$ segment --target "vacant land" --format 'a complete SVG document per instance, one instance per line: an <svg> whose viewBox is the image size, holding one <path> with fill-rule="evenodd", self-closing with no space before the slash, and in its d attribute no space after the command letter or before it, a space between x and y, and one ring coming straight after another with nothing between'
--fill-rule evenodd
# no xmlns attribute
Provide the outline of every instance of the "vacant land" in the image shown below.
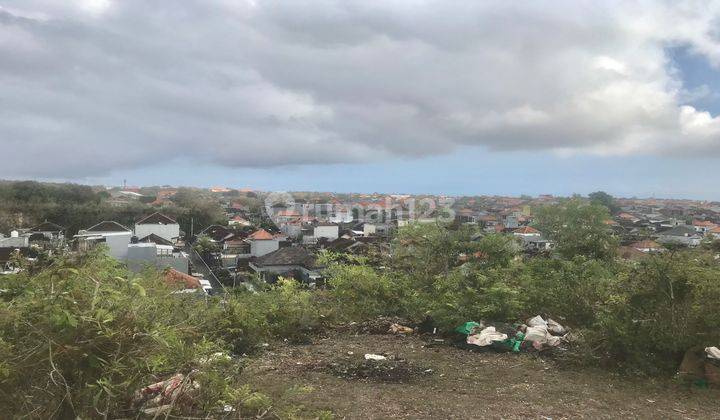
<svg viewBox="0 0 720 420"><path fill-rule="evenodd" d="M271 343L266 352L251 359L243 375L252 386L275 397L282 405L293 405L308 413L329 409L338 418L442 418L528 418L551 419L574 418L662 418L693 419L720 418L720 391L689 388L670 381L630 378L599 370L568 368L558 362L527 354L477 353L433 342L431 338L419 336L375 335L340 332L335 335L314 339L309 345L293 345L285 343ZM396 359L384 362L378 367L364 361L365 353L383 354ZM305 391L287 393L292 387Z"/></svg>

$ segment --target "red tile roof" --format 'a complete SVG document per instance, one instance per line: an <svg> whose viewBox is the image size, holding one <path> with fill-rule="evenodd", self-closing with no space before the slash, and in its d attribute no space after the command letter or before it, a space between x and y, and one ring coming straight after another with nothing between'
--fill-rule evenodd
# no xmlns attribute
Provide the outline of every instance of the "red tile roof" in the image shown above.
<svg viewBox="0 0 720 420"><path fill-rule="evenodd" d="M260 229L249 235L247 239L254 240L271 240L275 237L264 229Z"/></svg>
<svg viewBox="0 0 720 420"><path fill-rule="evenodd" d="M536 229L532 227L528 226L524 226L514 230L513 233L524 234L539 234L540 232Z"/></svg>
<svg viewBox="0 0 720 420"><path fill-rule="evenodd" d="M163 280L166 285L171 286L175 286L180 285L186 289L190 289L201 288L201 282L196 278L187 274L178 271L172 268L166 269L163 274Z"/></svg>
<svg viewBox="0 0 720 420"><path fill-rule="evenodd" d="M618 216L619 218L627 220L637 220L638 218L628 213L622 213L618 214Z"/></svg>

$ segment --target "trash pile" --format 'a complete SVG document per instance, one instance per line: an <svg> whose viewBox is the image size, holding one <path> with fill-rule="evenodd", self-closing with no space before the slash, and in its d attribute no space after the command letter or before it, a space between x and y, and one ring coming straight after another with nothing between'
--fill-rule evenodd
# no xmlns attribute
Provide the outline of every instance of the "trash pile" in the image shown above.
<svg viewBox="0 0 720 420"><path fill-rule="evenodd" d="M403 383L415 377L431 374L434 371L416 365L396 355L380 354L365 354L362 360L356 357L332 363L325 369L330 373L339 377L347 379L374 380L372 381L395 383Z"/></svg>
<svg viewBox="0 0 720 420"><path fill-rule="evenodd" d="M678 370L678 375L683 379L690 381L692 384L701 388L706 388L710 386L716 387L720 387L720 348L716 347L693 347L686 352Z"/></svg>
<svg viewBox="0 0 720 420"><path fill-rule="evenodd" d="M458 326L455 331L465 337L464 344L469 348L475 348L492 349L498 351L505 351L518 352L525 350L543 351L560 347L563 344L567 344L567 338L568 330L557 322L549 318L546 319L539 315L527 320L523 323L517 323L512 325L503 323L496 323L492 325L470 321Z"/></svg>

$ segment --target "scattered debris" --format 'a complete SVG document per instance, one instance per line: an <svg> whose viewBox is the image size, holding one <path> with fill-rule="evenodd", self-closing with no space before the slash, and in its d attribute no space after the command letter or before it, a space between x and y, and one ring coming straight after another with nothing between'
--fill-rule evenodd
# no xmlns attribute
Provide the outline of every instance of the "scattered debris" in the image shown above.
<svg viewBox="0 0 720 420"><path fill-rule="evenodd" d="M402 383L408 381L414 377L432 374L434 369L417 366L408 361L396 356L386 356L367 354L364 360L353 359L335 362L330 364L327 369L330 373L346 379L367 379L381 382Z"/></svg>
<svg viewBox="0 0 720 420"><path fill-rule="evenodd" d="M412 324L407 320L399 317L390 317L382 316L360 323L352 322L348 324L338 327L341 331L344 330L360 334L382 334L395 333L391 330L393 325L396 325L405 328L411 328L407 326Z"/></svg>
<svg viewBox="0 0 720 420"><path fill-rule="evenodd" d="M167 412L174 407L187 407L193 405L194 399L200 386L193 378L198 371L192 371L187 375L178 373L165 380L151 384L137 391L133 399L133 405L140 408L143 413L156 415Z"/></svg>
<svg viewBox="0 0 720 420"><path fill-rule="evenodd" d="M393 323L388 331L389 333L398 334L412 334L414 331L414 329L397 323Z"/></svg>

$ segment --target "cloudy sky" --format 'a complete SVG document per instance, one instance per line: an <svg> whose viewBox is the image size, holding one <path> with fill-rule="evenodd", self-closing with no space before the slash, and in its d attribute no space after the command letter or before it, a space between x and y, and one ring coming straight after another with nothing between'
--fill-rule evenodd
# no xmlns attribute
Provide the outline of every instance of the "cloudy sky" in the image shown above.
<svg viewBox="0 0 720 420"><path fill-rule="evenodd" d="M66 180L118 185L126 178L129 184L222 185L279 190L422 192L458 194L587 193L601 188L622 196L660 196L720 199L720 1L617 2L597 1L480 2L473 0L403 1L337 0L288 1L236 0L0 0L0 178Z"/></svg>

